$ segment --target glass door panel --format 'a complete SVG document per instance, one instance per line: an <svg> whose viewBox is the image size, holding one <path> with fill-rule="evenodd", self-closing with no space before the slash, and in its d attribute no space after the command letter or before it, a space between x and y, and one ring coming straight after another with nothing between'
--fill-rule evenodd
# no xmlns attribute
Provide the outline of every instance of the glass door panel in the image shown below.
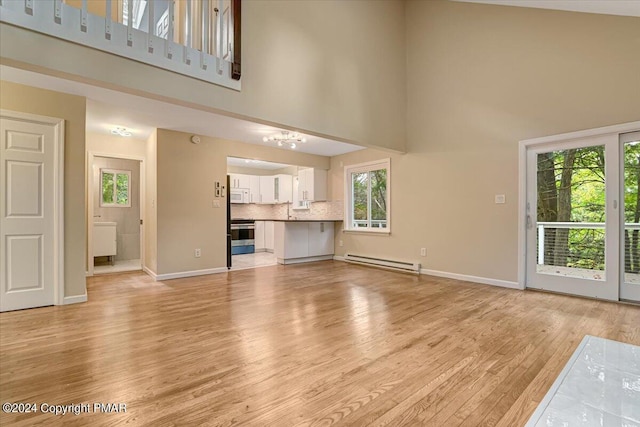
<svg viewBox="0 0 640 427"><path fill-rule="evenodd" d="M624 210L624 225L621 238L623 256L622 261L624 273L621 277L620 298L625 300L640 301L640 194L639 190L640 184L640 132L620 135L622 146L622 166L623 172L622 183Z"/></svg>
<svg viewBox="0 0 640 427"><path fill-rule="evenodd" d="M601 137L580 141L573 141L543 148L529 149L527 158L527 287L608 299L617 299L617 261L616 236L616 215L611 215L617 204L608 195L617 188L617 180L605 179L613 173L615 177L616 161L612 165L604 159L616 158L616 141L612 144L606 138Z"/></svg>

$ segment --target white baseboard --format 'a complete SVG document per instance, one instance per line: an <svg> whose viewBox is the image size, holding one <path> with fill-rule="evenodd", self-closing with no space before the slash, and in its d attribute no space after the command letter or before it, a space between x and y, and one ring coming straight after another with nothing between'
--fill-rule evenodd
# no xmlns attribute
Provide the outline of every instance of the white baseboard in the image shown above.
<svg viewBox="0 0 640 427"><path fill-rule="evenodd" d="M421 269L420 274L430 275L439 277L448 278L464 281L496 286L514 289L523 290L523 288L516 282L502 280L461 274L427 269ZM343 256L334 256L333 259L337 261L345 261Z"/></svg>
<svg viewBox="0 0 640 427"><path fill-rule="evenodd" d="M461 274L440 271L427 269L421 269L420 272L422 274L465 281L496 286L514 289L522 290L523 288L516 282L502 280Z"/></svg>
<svg viewBox="0 0 640 427"><path fill-rule="evenodd" d="M284 259L278 258L277 260L278 264L285 265L303 263L319 261L328 260L332 260L334 257L331 255L326 255L324 256L317 256L301 258L289 259Z"/></svg>
<svg viewBox="0 0 640 427"><path fill-rule="evenodd" d="M144 272L150 276L156 281L157 281L157 274L147 267L145 266L142 267L142 268Z"/></svg>
<svg viewBox="0 0 640 427"><path fill-rule="evenodd" d="M158 274L153 275L149 273L157 281L168 280L180 278L184 278L205 275L224 273L228 271L227 267L218 267L220 268L205 269L201 270L178 272L174 273Z"/></svg>
<svg viewBox="0 0 640 427"><path fill-rule="evenodd" d="M88 300L87 295L86 293L82 295L70 296L68 297L64 297L63 301L63 305L66 305L80 303L86 302Z"/></svg>

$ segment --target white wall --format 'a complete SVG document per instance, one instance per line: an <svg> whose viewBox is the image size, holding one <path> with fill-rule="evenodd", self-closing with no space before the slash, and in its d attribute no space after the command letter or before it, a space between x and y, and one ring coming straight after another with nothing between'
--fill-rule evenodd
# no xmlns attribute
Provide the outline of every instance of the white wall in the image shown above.
<svg viewBox="0 0 640 427"><path fill-rule="evenodd" d="M255 120L267 124L292 128L306 133L403 150L405 142L405 112L406 102L405 81L404 2L395 0L363 1L319 0L292 1L284 0L244 0L242 4L242 91L238 92L161 69L5 24L0 24L0 55L5 64L73 79L127 92Z"/></svg>
<svg viewBox="0 0 640 427"><path fill-rule="evenodd" d="M87 152L92 152L96 154L143 158L143 160L146 156L146 141L133 138L126 138L108 134L90 132L86 132L86 148Z"/></svg>
<svg viewBox="0 0 640 427"><path fill-rule="evenodd" d="M473 276L511 281L517 281L518 167L518 140L639 120L640 114L640 18L625 17L441 1L408 1L407 6L407 33L408 153L403 155L369 149L332 158L332 199L343 198L343 165L392 157L391 236L373 236L337 232L336 254L348 252L421 262L424 268ZM494 204L495 194L506 194L506 204ZM420 257L420 247L427 248L427 257Z"/></svg>

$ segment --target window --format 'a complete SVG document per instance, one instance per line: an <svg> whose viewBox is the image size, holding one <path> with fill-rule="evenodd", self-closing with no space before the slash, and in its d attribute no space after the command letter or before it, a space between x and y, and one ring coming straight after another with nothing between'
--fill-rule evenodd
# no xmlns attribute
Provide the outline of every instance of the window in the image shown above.
<svg viewBox="0 0 640 427"><path fill-rule="evenodd" d="M379 161L349 166L345 166L346 200L346 230L390 233L390 199L389 195L390 181L390 158Z"/></svg>
<svg viewBox="0 0 640 427"><path fill-rule="evenodd" d="M131 171L105 169L101 169L101 177L100 181L101 187L101 192L100 207L131 207L130 194Z"/></svg>

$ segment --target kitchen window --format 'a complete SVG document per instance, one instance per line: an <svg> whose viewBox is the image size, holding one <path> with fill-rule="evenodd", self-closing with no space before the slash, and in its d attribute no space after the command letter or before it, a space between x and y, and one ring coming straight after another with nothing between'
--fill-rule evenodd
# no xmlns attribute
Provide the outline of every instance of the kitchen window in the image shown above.
<svg viewBox="0 0 640 427"><path fill-rule="evenodd" d="M390 158L378 161L346 166L345 171L346 217L345 231L356 231L386 233L390 233Z"/></svg>
<svg viewBox="0 0 640 427"><path fill-rule="evenodd" d="M101 196L100 203L101 207L131 207L130 193L131 171L107 169L101 169L100 178L100 192Z"/></svg>

